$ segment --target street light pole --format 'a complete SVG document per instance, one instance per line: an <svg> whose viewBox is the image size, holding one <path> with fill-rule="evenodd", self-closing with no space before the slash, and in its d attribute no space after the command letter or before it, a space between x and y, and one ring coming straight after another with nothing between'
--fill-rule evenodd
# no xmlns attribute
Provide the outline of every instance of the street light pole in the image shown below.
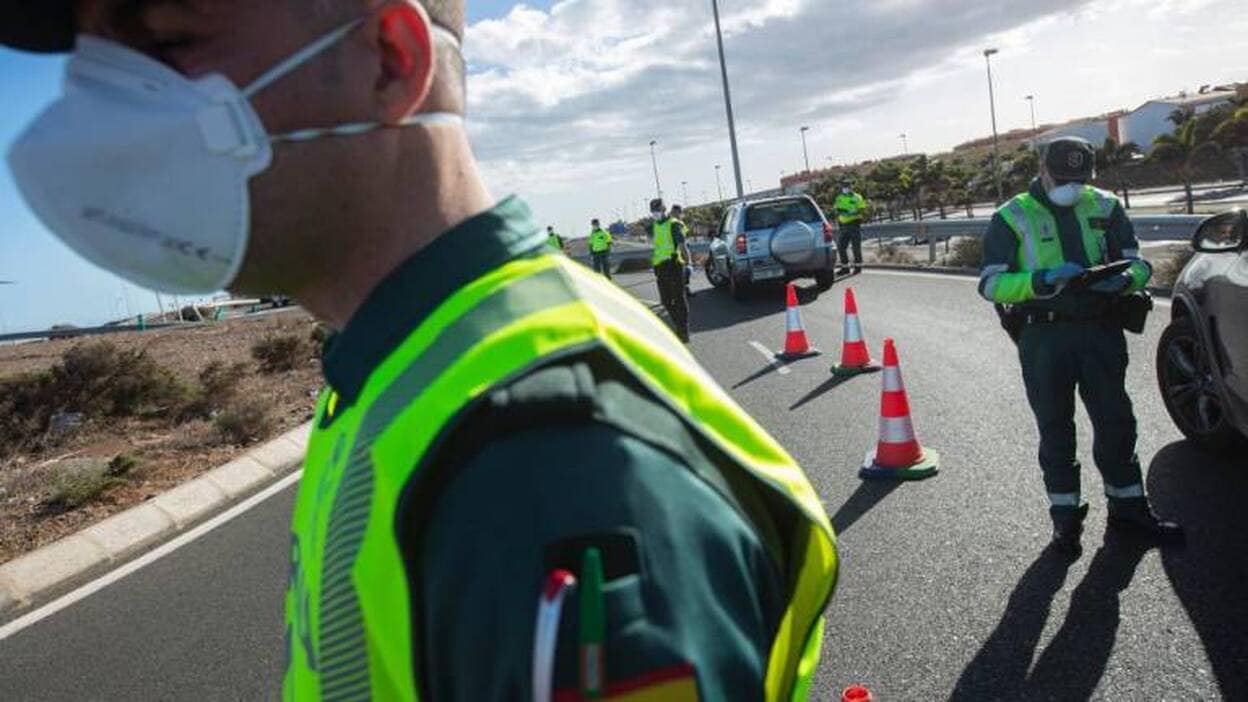
<svg viewBox="0 0 1248 702"><path fill-rule="evenodd" d="M1031 119L1033 143L1033 146L1039 154L1038 132L1035 114L1035 102L1034 95L1028 95L1024 98L1029 103Z"/></svg>
<svg viewBox="0 0 1248 702"><path fill-rule="evenodd" d="M810 164L807 146L806 133L810 128L807 126L802 126L800 130L806 174L810 172Z"/></svg>
<svg viewBox="0 0 1248 702"><path fill-rule="evenodd" d="M903 157L908 157L908 150L907 133L902 133L899 135L902 142L903 148Z"/></svg>
<svg viewBox="0 0 1248 702"><path fill-rule="evenodd" d="M687 181L681 181L683 198L684 198L684 202L686 206L689 204L689 199L687 187Z"/></svg>
<svg viewBox="0 0 1248 702"><path fill-rule="evenodd" d="M719 196L719 202L722 203L724 199L723 191L722 186L722 182L720 176L721 165L717 164L714 166L716 174L716 179Z"/></svg>
<svg viewBox="0 0 1248 702"><path fill-rule="evenodd" d="M1004 199L999 157L998 135L995 112L995 97L991 67L991 56L1000 52L995 48L990 48L983 51L986 62L990 100L990 110L993 140L993 160L994 180L996 184L997 196L996 204L1000 204Z"/></svg>
<svg viewBox="0 0 1248 702"><path fill-rule="evenodd" d="M657 158L655 148L657 144L657 140L651 140L649 143L652 159L652 163L655 177L657 198L662 199L662 192L657 164Z"/></svg>
<svg viewBox="0 0 1248 702"><path fill-rule="evenodd" d="M727 69L717 0L712 0L712 5L715 25L718 50L726 109L737 194L739 199L744 197L743 183L738 150Z"/></svg>

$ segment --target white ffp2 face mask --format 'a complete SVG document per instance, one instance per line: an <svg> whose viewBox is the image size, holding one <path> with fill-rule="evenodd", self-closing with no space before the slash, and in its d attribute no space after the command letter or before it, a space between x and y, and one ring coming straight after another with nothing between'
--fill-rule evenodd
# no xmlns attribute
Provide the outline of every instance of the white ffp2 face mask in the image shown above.
<svg viewBox="0 0 1248 702"><path fill-rule="evenodd" d="M1069 183L1049 189L1046 193L1050 200L1055 204L1062 207L1071 207L1077 203L1086 186L1081 183Z"/></svg>
<svg viewBox="0 0 1248 702"><path fill-rule="evenodd" d="M273 141L305 141L329 135L355 135L383 126L372 121L270 136L249 101L254 95L337 43L364 20L357 20L318 38L241 90L219 73L191 80L158 61L118 43L87 35L81 36L66 68L63 95L40 115L15 142L7 159L23 197L45 225L73 250L94 263L144 287L175 293L207 293L225 288L234 280L244 259L250 231L249 179L270 167ZM401 125L460 122L459 114L425 113L410 116ZM459 45L454 35L435 26L435 32Z"/></svg>

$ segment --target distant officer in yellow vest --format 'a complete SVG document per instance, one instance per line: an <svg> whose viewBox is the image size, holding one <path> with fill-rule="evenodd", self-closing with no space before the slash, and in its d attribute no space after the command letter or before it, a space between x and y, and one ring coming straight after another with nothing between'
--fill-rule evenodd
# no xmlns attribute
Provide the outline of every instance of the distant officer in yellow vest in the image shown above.
<svg viewBox="0 0 1248 702"><path fill-rule="evenodd" d="M676 335L684 342L689 342L688 317L688 303L685 286L685 249L683 223L669 217L662 199L655 199L650 202L652 224L653 250L652 260L661 304L667 312Z"/></svg>
<svg viewBox="0 0 1248 702"><path fill-rule="evenodd" d="M1111 530L1172 542L1183 537L1178 525L1158 518L1151 510L1145 492L1141 465L1136 452L1136 418L1124 383L1128 359L1124 327L1141 328L1150 302L1139 295L1153 275L1151 265L1142 259L1132 224L1115 195L1087 184L1094 178L1095 147L1075 137L1053 140L1045 149L1040 176L1023 192L1005 203L995 214L984 239L984 260L979 287L982 297L1002 307L1003 321L1017 342L1026 392L1040 432L1039 456L1053 523L1053 548L1073 559L1081 553L1080 538L1088 507L1080 487L1080 465L1076 450L1075 397L1077 389L1091 418L1094 432L1093 456L1103 479ZM1116 262L1125 263L1125 270L1107 279L1079 285L1087 268Z"/></svg>
<svg viewBox="0 0 1248 702"><path fill-rule="evenodd" d="M850 252L851 246L853 254L853 273L861 273L862 257L862 234L861 225L868 208L868 203L862 195L854 191L849 181L844 181L834 203L840 234L839 247L841 267L841 272L849 272Z"/></svg>
<svg viewBox="0 0 1248 702"><path fill-rule="evenodd" d="M610 262L613 239L611 234L601 227L599 219L592 219L591 224L591 230L589 238L589 248L591 255L593 269L611 280Z"/></svg>
<svg viewBox="0 0 1248 702"><path fill-rule="evenodd" d="M684 281L686 296L691 298L695 294L691 287L691 282L693 270L692 265L693 259L690 252L688 239L689 235L689 227L683 220L683 207L678 204L672 204L669 215L674 222L673 234L681 251L685 263L684 274Z"/></svg>
<svg viewBox="0 0 1248 702"><path fill-rule="evenodd" d="M662 325L628 294L550 250L528 207L515 197L495 200L484 187L464 126L463 2L321 0L178 2L0 0L0 43L28 50L70 52L65 92L15 143L8 162L29 205L57 236L100 266L150 287L172 291L288 294L340 331L323 360L328 387L319 401L293 516L287 593L284 697L289 700L513 700L569 698L805 700L817 660L837 566L835 542L822 502L792 458L733 402ZM549 605L571 576L582 584L556 617ZM160 234L148 238L116 224L118 215Z"/></svg>
<svg viewBox="0 0 1248 702"><path fill-rule="evenodd" d="M557 251L563 252L565 244L562 237L554 231L553 226L547 226L547 244L553 249Z"/></svg>

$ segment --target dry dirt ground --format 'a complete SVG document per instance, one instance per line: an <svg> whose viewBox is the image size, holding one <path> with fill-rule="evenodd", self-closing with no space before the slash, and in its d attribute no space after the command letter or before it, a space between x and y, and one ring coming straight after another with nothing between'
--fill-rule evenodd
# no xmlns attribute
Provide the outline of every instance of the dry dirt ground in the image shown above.
<svg viewBox="0 0 1248 702"><path fill-rule="evenodd" d="M233 444L206 418L178 424L167 419L90 420L54 447L0 458L0 564L159 494L244 453L250 447ZM270 408L271 427L258 442L293 428L311 418L322 380L316 346L310 339L315 322L300 309L238 318L189 329L148 331L79 339L67 339L0 347L0 379L46 370L59 362L65 351L77 345L107 341L124 350L141 350L182 379L193 382L203 368L213 361L248 364L237 396L263 399ZM136 467L125 477L80 506L71 508L53 499L56 472L71 464L112 459L124 455L136 459ZM293 371L263 374L251 354L253 343L280 335L295 335L307 341L308 352Z"/></svg>

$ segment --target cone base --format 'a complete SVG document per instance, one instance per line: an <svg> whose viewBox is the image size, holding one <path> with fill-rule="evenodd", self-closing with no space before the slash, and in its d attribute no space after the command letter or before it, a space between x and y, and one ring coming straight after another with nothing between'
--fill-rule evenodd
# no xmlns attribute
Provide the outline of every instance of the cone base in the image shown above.
<svg viewBox="0 0 1248 702"><path fill-rule="evenodd" d="M822 354L820 350L812 348L802 353L776 353L774 358L784 361L791 361L814 357L818 356Z"/></svg>
<svg viewBox="0 0 1248 702"><path fill-rule="evenodd" d="M934 476L938 473L940 460L939 454L931 449L923 448L923 453L918 463L905 468L889 468L876 464L876 452L873 450L867 454L864 465L859 472L859 478L866 480L883 480L914 481L923 480Z"/></svg>
<svg viewBox="0 0 1248 702"><path fill-rule="evenodd" d="M838 364L831 367L831 374L842 377L849 377L877 372L881 370L881 366L872 363L864 366L846 366Z"/></svg>

